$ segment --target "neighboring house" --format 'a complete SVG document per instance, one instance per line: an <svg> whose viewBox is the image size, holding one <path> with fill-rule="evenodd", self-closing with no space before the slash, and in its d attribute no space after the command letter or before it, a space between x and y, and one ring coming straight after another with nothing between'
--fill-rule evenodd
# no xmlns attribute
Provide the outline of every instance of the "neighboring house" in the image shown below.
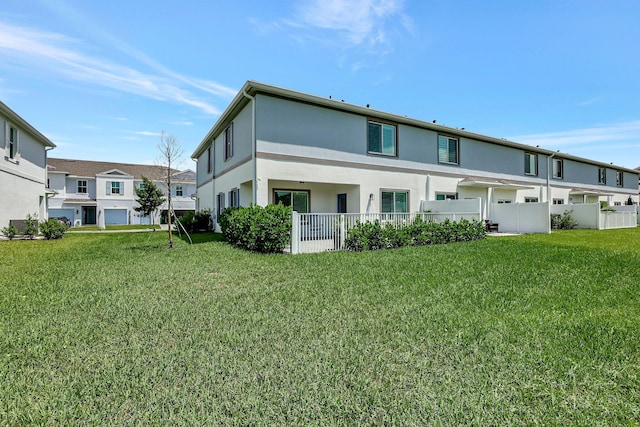
<svg viewBox="0 0 640 427"><path fill-rule="evenodd" d="M217 214L227 206L263 205L280 202L302 213L384 213L421 211L427 201L475 198L481 199L482 217L490 219L491 205L498 203L537 202L550 201L555 204L608 202L612 205L626 202L630 196L637 205L639 171L445 126L367 108L260 83L248 81L191 155L197 162L197 209L210 208Z"/></svg>
<svg viewBox="0 0 640 427"><path fill-rule="evenodd" d="M142 183L142 176L149 178L167 195L166 168L161 166L92 161L51 158L48 159L49 189L55 193L49 202L49 216L67 216L74 225L100 225L149 224L153 219L133 210L138 206L135 188L139 188ZM195 192L195 172L188 170L183 171L173 170L171 181L172 206L178 216L195 209L195 201L192 196ZM160 217L166 218L167 201L159 209L155 219L158 224Z"/></svg>
<svg viewBox="0 0 640 427"><path fill-rule="evenodd" d="M54 148L55 144L33 127L16 113L0 101L0 228L8 226L11 220L24 220L28 214L36 214L41 221L47 218L47 191L46 187L47 177L46 165L47 161L47 151Z"/></svg>

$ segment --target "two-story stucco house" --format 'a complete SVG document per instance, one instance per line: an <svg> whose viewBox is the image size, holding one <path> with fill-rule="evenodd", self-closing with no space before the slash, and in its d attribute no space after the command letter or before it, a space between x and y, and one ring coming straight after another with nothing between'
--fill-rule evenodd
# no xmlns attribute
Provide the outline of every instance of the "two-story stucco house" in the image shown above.
<svg viewBox="0 0 640 427"><path fill-rule="evenodd" d="M54 148L55 144L37 130L2 102L0 104L0 228L8 226L11 220L24 220L28 214L36 214L40 220L47 219L47 192L46 188L47 174L46 170L47 158L47 151Z"/></svg>
<svg viewBox="0 0 640 427"><path fill-rule="evenodd" d="M143 175L152 180L167 195L166 176L166 168L161 166L79 160L48 158L49 189L55 193L49 202L49 216L64 216L70 219L74 225L99 225L148 224L152 222L152 218L146 217L134 210L137 206L135 188L141 187ZM195 172L188 170L183 171L173 170L171 181L172 206L177 216L195 209L195 200L192 196L195 192ZM160 222L158 217L167 218L167 201L159 208L155 223Z"/></svg>
<svg viewBox="0 0 640 427"><path fill-rule="evenodd" d="M498 203L550 202L554 204L608 202L612 205L626 202L629 197L638 204L638 171L445 126L248 80L192 154L197 163L197 208L211 208L218 213L226 206L277 203L281 202L302 213L383 213L420 211L425 201L472 198L481 200L482 217L490 219L491 205Z"/></svg>

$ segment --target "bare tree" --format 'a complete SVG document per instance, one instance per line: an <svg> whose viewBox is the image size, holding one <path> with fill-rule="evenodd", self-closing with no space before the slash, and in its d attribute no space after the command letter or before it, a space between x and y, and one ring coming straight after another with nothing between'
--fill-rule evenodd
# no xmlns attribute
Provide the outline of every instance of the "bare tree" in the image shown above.
<svg viewBox="0 0 640 427"><path fill-rule="evenodd" d="M169 248L173 248L172 229L172 214L171 181L172 175L175 171L171 168L176 166L180 162L184 152L182 148L178 142L176 137L172 134L162 131L158 148L160 155L159 161L160 165L166 168L166 173L162 180L166 183L167 193L167 211L169 235Z"/></svg>

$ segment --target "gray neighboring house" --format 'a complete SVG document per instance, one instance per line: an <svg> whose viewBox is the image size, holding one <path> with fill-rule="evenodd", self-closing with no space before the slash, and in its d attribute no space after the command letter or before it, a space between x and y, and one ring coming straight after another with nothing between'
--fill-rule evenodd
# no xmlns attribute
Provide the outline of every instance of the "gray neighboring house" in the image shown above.
<svg viewBox="0 0 640 427"><path fill-rule="evenodd" d="M23 220L29 214L36 214L40 220L46 219L47 215L47 151L54 148L55 144L2 102L0 102L0 174L0 228L8 226L11 220Z"/></svg>
<svg viewBox="0 0 640 427"><path fill-rule="evenodd" d="M167 201L160 207L153 219L135 211L137 206L135 188L141 187L143 175L152 180L167 195L166 168L161 166L96 161L48 158L49 188L54 193L49 202L49 216L64 216L70 219L74 226L95 225L102 227L109 225L149 224L153 221L159 223L167 216ZM195 172L190 170L172 170L171 187L172 205L177 217L195 209L195 200L192 196L195 192Z"/></svg>

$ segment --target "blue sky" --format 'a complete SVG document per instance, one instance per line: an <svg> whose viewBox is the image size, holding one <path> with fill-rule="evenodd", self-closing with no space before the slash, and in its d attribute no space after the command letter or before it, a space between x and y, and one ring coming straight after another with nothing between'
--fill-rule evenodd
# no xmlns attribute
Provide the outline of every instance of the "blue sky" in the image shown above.
<svg viewBox="0 0 640 427"><path fill-rule="evenodd" d="M152 164L158 157L157 145L162 130L176 136L184 151L185 167L192 167L189 156L245 81L251 79L315 95L324 96L385 111L533 145L631 168L640 167L640 0L298 0L284 1L46 0L4 0L0 13L0 99L58 145L49 155L55 157Z"/></svg>

